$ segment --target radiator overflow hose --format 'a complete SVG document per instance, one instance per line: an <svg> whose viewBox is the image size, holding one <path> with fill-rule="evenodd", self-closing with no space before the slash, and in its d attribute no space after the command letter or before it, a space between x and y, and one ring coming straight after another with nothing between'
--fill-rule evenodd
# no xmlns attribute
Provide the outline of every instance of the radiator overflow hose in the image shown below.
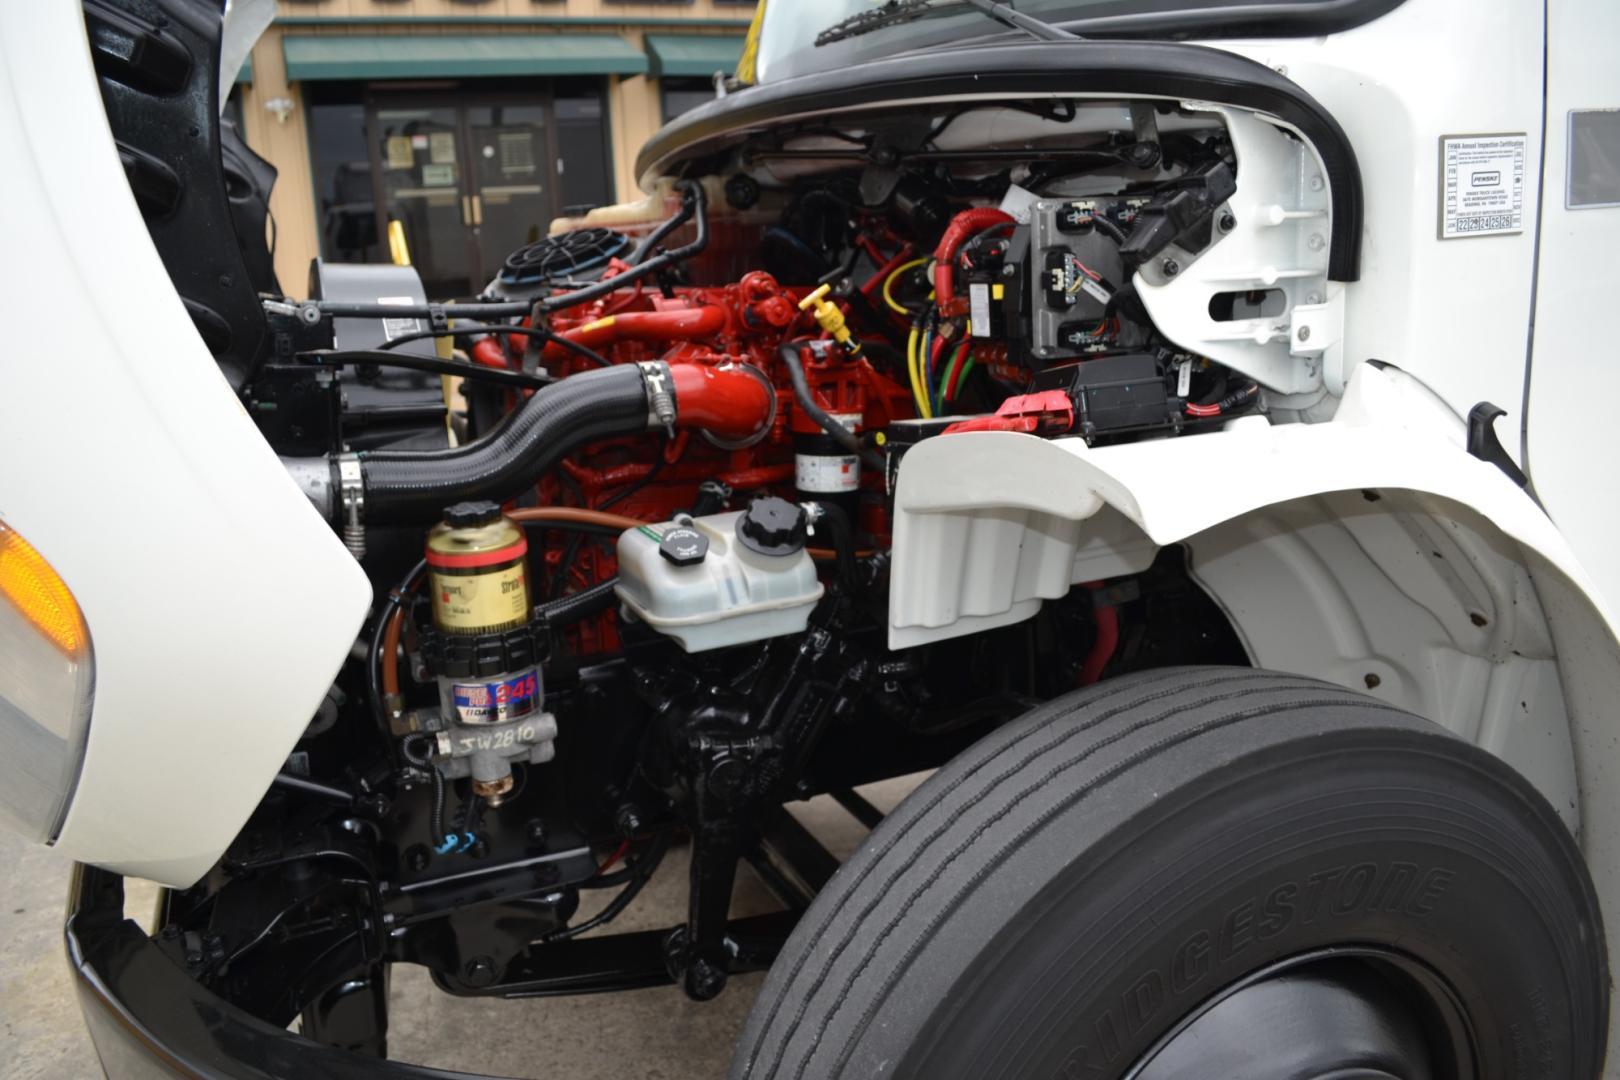
<svg viewBox="0 0 1620 1080"><path fill-rule="evenodd" d="M653 429L696 428L727 438L759 431L770 423L776 403L768 382L742 364L710 369L700 365L677 365L675 372L662 360L583 371L539 390L484 437L463 447L433 451L379 450L359 453L358 463L363 484L364 520L367 525L429 522L439 517L447 505L470 499L508 500L530 487L569 453L589 442Z"/></svg>

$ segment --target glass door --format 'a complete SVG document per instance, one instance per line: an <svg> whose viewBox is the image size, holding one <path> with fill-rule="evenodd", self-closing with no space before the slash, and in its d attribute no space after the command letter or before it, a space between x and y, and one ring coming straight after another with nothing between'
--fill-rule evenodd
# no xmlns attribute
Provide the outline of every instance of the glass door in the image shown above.
<svg viewBox="0 0 1620 1080"><path fill-rule="evenodd" d="M551 127L547 122L546 104L473 104L465 108L474 186L475 233L480 251L479 261L483 282L489 282L499 271L508 253L545 235L556 208L550 165L556 158L550 141Z"/></svg>
<svg viewBox="0 0 1620 1080"><path fill-rule="evenodd" d="M427 90L373 92L367 111L380 257L388 258L388 225L396 221L402 224L411 256L430 298L444 299L477 293L497 275L509 253L546 235L552 219L566 208L611 203L605 116L599 87L566 84L555 95L542 86L528 93L494 95L450 87L430 97Z"/></svg>
<svg viewBox="0 0 1620 1080"><path fill-rule="evenodd" d="M469 229L475 218L474 195L467 181L464 126L459 107L387 103L374 106L371 128L379 169L379 218L385 252L388 223L398 220L403 226L410 256L421 277L428 296L437 299L467 295L477 289L468 270L477 265L476 240Z"/></svg>

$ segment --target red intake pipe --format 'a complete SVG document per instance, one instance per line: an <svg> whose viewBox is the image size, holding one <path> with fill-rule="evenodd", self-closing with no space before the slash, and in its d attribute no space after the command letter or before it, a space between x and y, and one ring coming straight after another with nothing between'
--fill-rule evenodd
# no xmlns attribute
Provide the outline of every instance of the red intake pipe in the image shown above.
<svg viewBox="0 0 1620 1080"><path fill-rule="evenodd" d="M468 353L473 361L483 366L501 370L508 370L507 356L501 343L494 336L476 339Z"/></svg>
<svg viewBox="0 0 1620 1080"><path fill-rule="evenodd" d="M599 350L622 341L670 341L704 339L720 333L726 327L727 313L721 306L706 305L687 309L643 312L629 312L606 316L559 335L586 347ZM564 347L554 342L548 342L543 353L544 360L558 361L573 355Z"/></svg>
<svg viewBox="0 0 1620 1080"><path fill-rule="evenodd" d="M738 363L717 366L695 363L670 364L676 403L676 427L705 430L722 439L736 440L762 434L773 420L776 404L775 390L763 373L750 365Z"/></svg>

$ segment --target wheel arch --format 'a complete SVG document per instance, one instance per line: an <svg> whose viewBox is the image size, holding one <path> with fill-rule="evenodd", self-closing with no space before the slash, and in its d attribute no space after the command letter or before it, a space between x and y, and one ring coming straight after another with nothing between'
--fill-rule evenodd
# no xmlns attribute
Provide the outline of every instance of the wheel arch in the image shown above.
<svg viewBox="0 0 1620 1080"><path fill-rule="evenodd" d="M1536 785L1580 839L1611 924L1620 925L1620 778L1608 764L1620 737L1620 640L1615 621L1558 529L1534 501L1494 466L1467 454L1462 420L1416 379L1386 364L1357 367L1334 421L1271 426L1263 417L1240 418L1220 433L1107 447L988 431L928 440L907 454L898 472L889 625L890 646L905 647L1020 621L1076 583L1141 571L1166 544L1186 546L1190 574L1224 611L1256 667L1310 675L1352 687L1435 721L1496 753Z"/></svg>

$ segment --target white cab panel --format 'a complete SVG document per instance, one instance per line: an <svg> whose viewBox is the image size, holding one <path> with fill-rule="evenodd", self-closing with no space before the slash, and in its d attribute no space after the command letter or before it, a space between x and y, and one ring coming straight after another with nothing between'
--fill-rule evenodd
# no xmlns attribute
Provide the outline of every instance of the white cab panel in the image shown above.
<svg viewBox="0 0 1620 1080"><path fill-rule="evenodd" d="M0 511L61 573L83 610L95 645L96 683L86 760L57 846L74 858L175 885L190 884L216 860L252 811L320 702L358 630L371 596L364 575L287 475L231 393L173 290L125 181L102 108L77 3L0 3L0 252L0 307L12 332L0 374Z"/></svg>
<svg viewBox="0 0 1620 1080"><path fill-rule="evenodd" d="M1620 109L1620 5L1610 0L1571 0L1549 5L1550 20L1545 188L1525 450L1537 493L1582 560L1611 606L1620 605L1620 490L1613 471L1620 438L1612 413L1620 366L1620 269L1620 205L1568 206L1571 112ZM1604 147L1588 145L1579 156L1579 168L1588 173L1606 171L1608 184L1620 184L1620 160L1603 154ZM1602 177L1581 176L1576 203L1608 201L1591 181ZM1506 418L1500 435L1507 441Z"/></svg>

